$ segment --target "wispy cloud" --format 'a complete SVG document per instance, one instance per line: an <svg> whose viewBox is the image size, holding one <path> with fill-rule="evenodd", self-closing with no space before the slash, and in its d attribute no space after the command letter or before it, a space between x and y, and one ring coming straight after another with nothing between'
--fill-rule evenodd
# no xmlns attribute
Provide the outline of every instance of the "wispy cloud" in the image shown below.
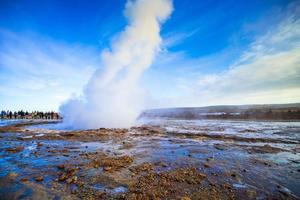
<svg viewBox="0 0 300 200"><path fill-rule="evenodd" d="M154 64L146 71L141 81L147 87L149 95L153 97L154 101L150 103L150 107L164 106L196 106L218 104L271 103L277 103L300 102L300 17L299 2L295 1L287 7L281 7L270 14L257 24L251 21L251 27L244 25L245 33L250 29L251 35L242 46L236 46L231 43L218 52L200 57L189 57L189 49L182 49L182 51L173 52L174 47L192 39L196 34L201 38L202 26L199 30L190 24L181 32L169 32L163 35L162 51L155 59ZM14 33L0 29L0 107L7 108L57 109L60 104L72 94L79 94L93 72L98 66L102 66L99 62L100 57L95 49L77 44L70 44L37 35L26 33ZM241 40L238 33L233 39ZM204 44L194 44L206 48ZM269 21L268 17L275 18ZM190 23L195 23L192 19Z"/></svg>
<svg viewBox="0 0 300 200"><path fill-rule="evenodd" d="M179 44L183 42L187 39L191 37L196 34L199 30L199 28L196 28L196 29L188 31L182 32L172 32L167 34L163 36L163 42L162 47L165 51L166 49Z"/></svg>
<svg viewBox="0 0 300 200"><path fill-rule="evenodd" d="M300 19L299 15L300 11L300 6L292 3L282 16L281 21L277 24L273 25L266 33L257 37L241 55L227 66L227 70L215 73L201 73L201 69L192 77L186 77L186 74L178 78L176 92L181 95L167 100L168 104L173 101L172 106L193 106L219 104L237 104L260 103L279 103L300 102ZM187 63L194 62L193 66L200 65L204 64L201 59L193 60L185 59L181 57L180 59ZM210 57L206 62L216 64L217 57ZM178 64L178 61L174 60L174 65ZM169 64L173 62L168 60ZM226 66L227 62L222 64Z"/></svg>
<svg viewBox="0 0 300 200"><path fill-rule="evenodd" d="M17 107L21 107L27 109L57 109L61 102L65 100L72 94L79 94L94 70L97 66L98 60L98 56L93 49L74 44L72 45L31 34L24 35L1 30L0 35L0 89L1 107L6 108L6 106L13 109ZM18 100L19 104L11 108L11 102Z"/></svg>

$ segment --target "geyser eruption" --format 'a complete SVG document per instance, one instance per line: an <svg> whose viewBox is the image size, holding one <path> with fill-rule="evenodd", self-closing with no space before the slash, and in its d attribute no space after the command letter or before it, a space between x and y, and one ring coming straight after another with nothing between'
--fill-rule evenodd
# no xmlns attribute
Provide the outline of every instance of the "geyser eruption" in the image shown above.
<svg viewBox="0 0 300 200"><path fill-rule="evenodd" d="M103 51L101 55L102 63L102 67L95 72L87 84L82 96L79 98L73 98L61 106L60 110L64 118L64 122L73 127L78 128L121 127L129 127L133 124L145 105L144 96L144 92L138 83L139 79L142 74L151 64L155 55L159 50L161 42L160 31L160 26L168 17L172 11L172 4L171 0L137 0L135 1L127 1L125 9L125 14L128 20L128 24L125 29L111 44L111 48Z"/></svg>

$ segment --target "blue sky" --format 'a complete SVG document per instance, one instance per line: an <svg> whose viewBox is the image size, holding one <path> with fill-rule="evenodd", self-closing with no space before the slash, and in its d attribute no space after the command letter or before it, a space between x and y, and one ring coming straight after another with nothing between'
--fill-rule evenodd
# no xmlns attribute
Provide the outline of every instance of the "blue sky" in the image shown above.
<svg viewBox="0 0 300 200"><path fill-rule="evenodd" d="M163 40L160 52L152 65L144 74L141 80L149 95L149 107L189 106L200 106L218 104L276 103L291 103L300 101L300 69L299 49L300 17L299 1L277 0L270 0L236 1L232 0L220 1L206 0L202 1L194 0L173 0L174 11L171 16L162 27L161 36ZM94 71L100 67L100 54L103 49L108 48L112 40L123 30L127 23L123 12L126 0L76 0L72 1L62 0L45 0L41 1L29 0L0 0L0 109L57 110L60 104L73 95L80 95L85 85Z"/></svg>

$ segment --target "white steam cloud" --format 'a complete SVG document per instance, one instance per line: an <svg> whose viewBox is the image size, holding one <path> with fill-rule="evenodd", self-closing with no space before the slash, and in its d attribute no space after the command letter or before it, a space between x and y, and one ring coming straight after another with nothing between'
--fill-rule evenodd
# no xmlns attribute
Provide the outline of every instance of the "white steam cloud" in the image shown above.
<svg viewBox="0 0 300 200"><path fill-rule="evenodd" d="M171 13L173 8L171 0L142 0L130 1L126 3L125 14L128 20L128 25L125 29L113 42L110 49L104 50L101 55L103 68L101 68L95 72L86 87L82 97L71 99L60 107L60 110L63 115L65 123L76 128L122 127L129 127L133 124L145 105L144 97L145 95L143 90L139 85L138 81L143 72L151 65L156 54L159 50L161 42L160 31L160 26L168 17Z"/></svg>

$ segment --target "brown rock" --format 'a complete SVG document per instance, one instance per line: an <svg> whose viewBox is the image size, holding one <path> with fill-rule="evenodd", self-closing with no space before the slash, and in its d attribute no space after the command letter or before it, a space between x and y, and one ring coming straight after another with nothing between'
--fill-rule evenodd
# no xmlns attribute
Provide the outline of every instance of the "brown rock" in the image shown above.
<svg viewBox="0 0 300 200"><path fill-rule="evenodd" d="M24 148L23 146L18 146L14 148L8 148L5 150L11 153L17 153L25 149Z"/></svg>
<svg viewBox="0 0 300 200"><path fill-rule="evenodd" d="M64 181L68 178L66 174L65 173L61 175L58 180L60 181Z"/></svg>
<svg viewBox="0 0 300 200"><path fill-rule="evenodd" d="M69 178L65 181L69 184L72 183L76 183L78 179L77 176L74 176Z"/></svg>
<svg viewBox="0 0 300 200"><path fill-rule="evenodd" d="M66 168L65 167L62 163L61 165L58 165L57 168L62 170Z"/></svg>
<svg viewBox="0 0 300 200"><path fill-rule="evenodd" d="M205 163L204 162L204 167L207 168L211 167L210 166L209 164Z"/></svg>
<svg viewBox="0 0 300 200"><path fill-rule="evenodd" d="M38 182L45 180L44 179L41 175L40 177L36 177L35 180Z"/></svg>
<svg viewBox="0 0 300 200"><path fill-rule="evenodd" d="M28 178L23 178L19 181L23 182L27 182L28 180Z"/></svg>
<svg viewBox="0 0 300 200"><path fill-rule="evenodd" d="M11 172L6 176L9 178L13 179L17 177L19 175L15 172Z"/></svg>
<svg viewBox="0 0 300 200"><path fill-rule="evenodd" d="M153 165L150 163L146 162L138 166L136 166L132 168L129 169L134 173L138 174L142 172L148 172L153 170Z"/></svg>
<svg viewBox="0 0 300 200"><path fill-rule="evenodd" d="M104 171L111 171L112 169L112 167L110 166L105 166L103 167Z"/></svg>
<svg viewBox="0 0 300 200"><path fill-rule="evenodd" d="M215 144L214 147L219 150L226 150L228 147L224 145L220 144Z"/></svg>

